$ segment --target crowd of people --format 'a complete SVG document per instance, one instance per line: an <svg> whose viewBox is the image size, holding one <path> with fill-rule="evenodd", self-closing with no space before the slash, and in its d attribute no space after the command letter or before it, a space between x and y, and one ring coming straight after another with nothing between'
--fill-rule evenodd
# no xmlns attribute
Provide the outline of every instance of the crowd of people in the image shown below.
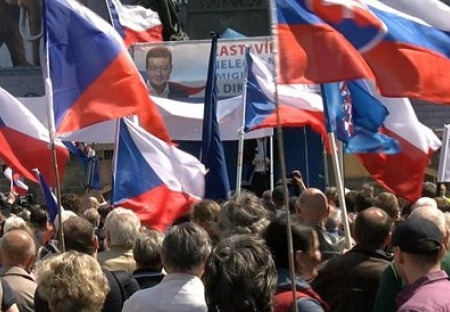
<svg viewBox="0 0 450 312"><path fill-rule="evenodd" d="M48 222L45 206L33 204L32 198L20 199L11 194L2 199L2 237L0 241L1 311L106 312L172 311L227 312L249 311L258 312L292 311L295 304L299 312L343 311L403 312L410 311L450 311L450 282L447 275L450 271L450 255L447 251L450 228L450 205L443 188L439 193L434 183L424 183L423 197L412 204L388 192L376 192L373 185L365 184L359 190L347 191L345 199L351 231L350 241L344 237L342 209L334 187L323 190L305 187L300 173L294 172L292 182L296 189L288 194L282 186L265 192L261 198L246 190L221 203L206 199L194 204L189 214L175 220L172 226L163 232L143 226L134 211L119 207L113 209L102 199L67 194L63 195L62 224ZM284 196L289 196L289 207L284 206Z"/></svg>

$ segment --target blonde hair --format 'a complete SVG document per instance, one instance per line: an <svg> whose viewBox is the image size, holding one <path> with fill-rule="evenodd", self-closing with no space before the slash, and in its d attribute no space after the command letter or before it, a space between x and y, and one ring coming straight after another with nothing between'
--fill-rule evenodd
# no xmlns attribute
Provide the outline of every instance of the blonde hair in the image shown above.
<svg viewBox="0 0 450 312"><path fill-rule="evenodd" d="M38 290L40 295L48 301L51 312L94 312L101 311L107 294L109 291L109 286L106 278L98 262L92 257L88 255L73 251L69 251L60 255L52 257L42 262L38 268Z"/></svg>

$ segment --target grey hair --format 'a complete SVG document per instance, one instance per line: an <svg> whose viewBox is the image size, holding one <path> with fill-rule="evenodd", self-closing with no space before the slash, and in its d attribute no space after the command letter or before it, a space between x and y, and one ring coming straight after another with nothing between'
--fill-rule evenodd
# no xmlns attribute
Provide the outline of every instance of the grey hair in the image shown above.
<svg viewBox="0 0 450 312"><path fill-rule="evenodd" d="M150 230L143 233L139 234L133 249L133 255L136 262L140 267L149 267L154 268L161 265L161 253L164 236L162 232Z"/></svg>
<svg viewBox="0 0 450 312"><path fill-rule="evenodd" d="M204 264L211 251L211 241L207 232L201 227L191 222L186 222L172 227L169 229L163 242L162 251L162 262L165 268L178 272L187 272L198 268Z"/></svg>
<svg viewBox="0 0 450 312"><path fill-rule="evenodd" d="M114 209L110 212L106 218L104 227L107 234L107 238L109 238L108 246L115 246L130 247L134 246L136 240L139 232L140 225L140 221L135 213L128 209L119 207Z"/></svg>
<svg viewBox="0 0 450 312"><path fill-rule="evenodd" d="M270 221L269 216L267 211L260 202L250 201L246 201L228 200L223 206L220 212L217 225L220 232L219 234L220 238L225 238L237 234L247 234L260 235L266 228Z"/></svg>
<svg viewBox="0 0 450 312"><path fill-rule="evenodd" d="M409 217L409 219L418 218L422 218L426 219L435 223L442 233L445 234L447 229L446 228L445 216L443 212L440 210L436 208L432 208L428 206L422 206L417 208L412 211Z"/></svg>

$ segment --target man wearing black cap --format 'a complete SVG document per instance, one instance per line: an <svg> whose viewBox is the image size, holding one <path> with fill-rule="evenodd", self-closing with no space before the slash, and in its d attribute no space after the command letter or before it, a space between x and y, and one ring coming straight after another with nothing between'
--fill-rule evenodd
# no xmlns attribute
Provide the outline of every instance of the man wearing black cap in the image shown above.
<svg viewBox="0 0 450 312"><path fill-rule="evenodd" d="M397 271L407 286L398 295L397 300L398 312L415 311L425 312L437 311L450 312L450 282L446 273L441 268L441 263L446 251L443 242L444 236L435 223L423 218L410 218L396 228L393 234L392 241L394 248L394 260Z"/></svg>

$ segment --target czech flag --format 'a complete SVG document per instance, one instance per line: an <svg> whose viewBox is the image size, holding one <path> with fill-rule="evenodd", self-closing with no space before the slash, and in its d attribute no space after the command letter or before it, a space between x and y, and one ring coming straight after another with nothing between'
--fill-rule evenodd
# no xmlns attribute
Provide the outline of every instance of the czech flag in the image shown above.
<svg viewBox="0 0 450 312"><path fill-rule="evenodd" d="M279 46L279 83L284 84L313 83L334 82L364 78L373 78L373 74L366 62L359 53L345 37L325 22L307 6L307 0L276 0L277 35ZM364 22L370 23L370 20L366 20L361 16ZM353 14L359 14L359 11L354 11Z"/></svg>
<svg viewBox="0 0 450 312"><path fill-rule="evenodd" d="M163 42L162 30L163 28L162 23L157 12L145 8L137 5L124 5L118 0L107 0L107 2L111 15L114 28L117 30L122 37L127 47L130 47L132 44L142 42Z"/></svg>
<svg viewBox="0 0 450 312"><path fill-rule="evenodd" d="M262 128L275 128L277 124L275 97L275 87L272 73L265 63L261 59L247 51L246 61L247 67L245 122L244 131L251 131ZM280 122L283 127L297 127L309 125L317 132L327 139L322 100L321 96L313 92L303 85L278 85L278 91Z"/></svg>
<svg viewBox="0 0 450 312"><path fill-rule="evenodd" d="M383 125L383 133L397 140L400 145L401 152L394 155L390 155L378 153L370 154L356 154L361 163L375 179L379 183L392 192L412 202L421 197L422 187L426 170L433 152L437 150L441 145L440 141L431 129L420 123L408 99L400 99L386 98L376 94L373 89L373 94L387 109L389 113Z"/></svg>
<svg viewBox="0 0 450 312"><path fill-rule="evenodd" d="M36 178L32 171L35 168L40 168L42 173L46 178L51 186L56 186L49 135L47 128L41 124L35 116L21 103L4 89L0 88L0 156L7 166L11 167L14 172L19 174L32 181L37 182ZM69 156L69 151L59 142L55 142L56 155L60 179L62 179L65 166Z"/></svg>
<svg viewBox="0 0 450 312"><path fill-rule="evenodd" d="M100 17L76 1L72 0L44 0L45 28L47 32L47 42L49 53L50 76L53 86L53 105L52 110L54 114L56 133L70 132L103 121L130 115L138 115L141 123L145 129L166 141L170 140L162 119L155 105L149 97L145 83L130 56L119 35L114 28Z"/></svg>
<svg viewBox="0 0 450 312"><path fill-rule="evenodd" d="M113 191L113 205L131 209L137 214L142 222L148 225L153 229L164 230L178 217L190 211L191 204L203 198L205 187L205 168L196 158L160 140L125 118L120 123L118 139L115 146L115 161Z"/></svg>

